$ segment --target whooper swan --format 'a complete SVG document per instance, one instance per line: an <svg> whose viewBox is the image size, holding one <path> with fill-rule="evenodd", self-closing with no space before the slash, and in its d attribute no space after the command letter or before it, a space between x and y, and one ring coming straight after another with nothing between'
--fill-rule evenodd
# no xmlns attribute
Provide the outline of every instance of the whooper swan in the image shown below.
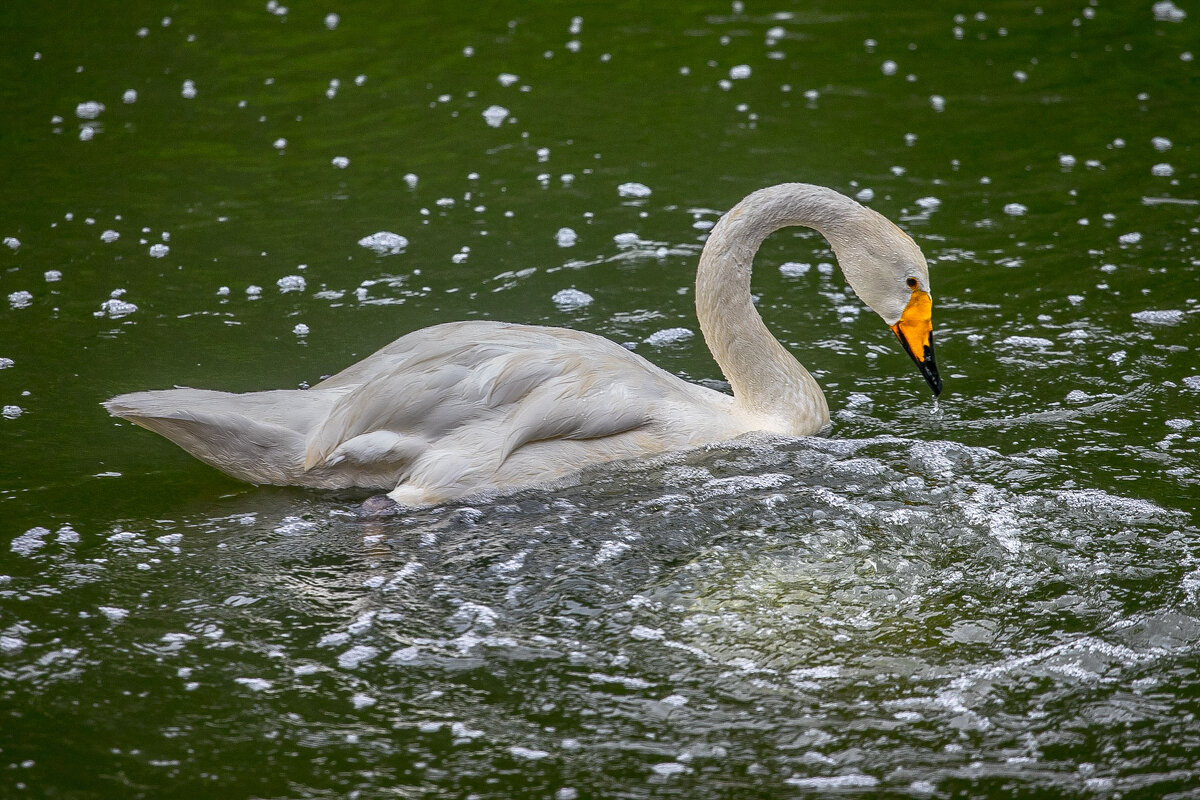
<svg viewBox="0 0 1200 800"><path fill-rule="evenodd" d="M333 488L356 487L385 490L400 505L429 505L485 491L508 490L544 483L594 464L697 446L757 431L809 436L830 422L826 398L811 374L770 334L751 300L751 263L768 234L791 225L813 227L829 241L850 287L890 326L936 395L942 390L933 352L929 277L926 261L913 240L883 216L830 189L791 182L755 191L722 217L711 232L700 256L696 284L696 309L704 339L732 388L732 396L683 381L616 343L593 334L560 328L478 321L450 322L411 332L308 390L278 390L237 394L186 388L119 395L104 403L109 412L165 436L201 460L234 477L251 483Z"/></svg>

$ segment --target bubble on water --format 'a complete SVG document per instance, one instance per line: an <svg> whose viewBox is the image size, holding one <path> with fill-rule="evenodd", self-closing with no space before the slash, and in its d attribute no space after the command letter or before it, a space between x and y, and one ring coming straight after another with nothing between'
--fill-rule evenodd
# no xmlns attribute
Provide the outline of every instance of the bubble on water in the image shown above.
<svg viewBox="0 0 1200 800"><path fill-rule="evenodd" d="M1013 78L1019 82L1024 82L1028 79L1028 74L1022 70L1015 70L1013 73Z"/></svg>
<svg viewBox="0 0 1200 800"><path fill-rule="evenodd" d="M1170 0L1160 0L1159 2L1155 2L1152 7L1154 18L1159 21L1182 22L1187 16L1186 12L1177 6Z"/></svg>
<svg viewBox="0 0 1200 800"><path fill-rule="evenodd" d="M169 246L165 244L157 243L150 246L148 252L151 257L156 258L164 258L169 252Z"/></svg>
<svg viewBox="0 0 1200 800"><path fill-rule="evenodd" d="M1200 392L1200 375L1183 377L1183 382L1185 386L1194 391Z"/></svg>
<svg viewBox="0 0 1200 800"><path fill-rule="evenodd" d="M272 145L275 149L279 151L283 151L288 146L288 139L281 137L273 141Z"/></svg>
<svg viewBox="0 0 1200 800"><path fill-rule="evenodd" d="M749 78L752 73L751 66L744 64L733 66L729 71L729 75L730 79L737 80Z"/></svg>
<svg viewBox="0 0 1200 800"><path fill-rule="evenodd" d="M299 337L303 337L309 334L310 330L309 326L303 323L297 323L292 330L293 334Z"/></svg>
<svg viewBox="0 0 1200 800"><path fill-rule="evenodd" d="M943 96L934 94L929 97L930 104L934 111L939 112L944 111L945 105L945 100Z"/></svg>
<svg viewBox="0 0 1200 800"><path fill-rule="evenodd" d="M20 406L14 405L4 405L2 409L0 409L0 416L2 416L6 419L15 419L21 416L24 412Z"/></svg>
<svg viewBox="0 0 1200 800"><path fill-rule="evenodd" d="M133 89L127 89L122 96L122 102L126 104L132 104L138 101L138 92Z"/></svg>
<svg viewBox="0 0 1200 800"><path fill-rule="evenodd" d="M1134 312L1130 315L1135 321L1148 324L1163 325L1174 325L1183 321L1184 317L1184 312L1180 310L1146 310L1144 311Z"/></svg>
<svg viewBox="0 0 1200 800"><path fill-rule="evenodd" d="M547 757L551 754L547 751L518 746L509 746L509 753L516 758L530 760L539 760Z"/></svg>
<svg viewBox="0 0 1200 800"><path fill-rule="evenodd" d="M1168 163L1159 163L1152 166L1151 171L1152 175L1158 177L1171 177L1174 173L1174 168Z"/></svg>
<svg viewBox="0 0 1200 800"><path fill-rule="evenodd" d="M1026 206L1019 203L1013 202L1005 205L1003 208L1004 213L1013 216L1020 216L1025 214L1028 210Z"/></svg>
<svg viewBox="0 0 1200 800"><path fill-rule="evenodd" d="M32 293L26 290L20 290L9 293L8 298L8 302L13 309L21 309L29 307L33 301L33 297Z"/></svg>
<svg viewBox="0 0 1200 800"><path fill-rule="evenodd" d="M1072 155L1068 154L1061 154L1058 158L1060 166L1065 169L1069 169L1075 166L1076 162L1076 158Z"/></svg>
<svg viewBox="0 0 1200 800"><path fill-rule="evenodd" d="M87 101L77 104L75 112L78 118L88 120L93 120L99 117L102 112L107 108L103 103L96 101Z"/></svg>
<svg viewBox="0 0 1200 800"><path fill-rule="evenodd" d="M93 139L96 132L96 128L90 125L85 125L80 129L79 136L79 141L89 141Z"/></svg>
<svg viewBox="0 0 1200 800"><path fill-rule="evenodd" d="M45 539L51 532L48 528L37 526L29 529L12 540L10 547L11 551L27 557L46 545ZM7 412L9 407L5 406L5 416L9 418Z"/></svg>
<svg viewBox="0 0 1200 800"><path fill-rule="evenodd" d="M306 287L306 281L302 276L296 275L288 275L280 278L276 281L277 285L281 292L303 291Z"/></svg>
<svg viewBox="0 0 1200 800"><path fill-rule="evenodd" d="M792 262L788 261L780 265L779 270L782 275L786 277L800 277L808 273L812 267L811 263L799 262Z"/></svg>
<svg viewBox="0 0 1200 800"><path fill-rule="evenodd" d="M1019 335L1013 335L1004 339L1002 343L1022 348L1033 347L1051 347L1053 342L1045 338Z"/></svg>
<svg viewBox="0 0 1200 800"><path fill-rule="evenodd" d="M1139 232L1130 232L1119 236L1118 239L1119 243L1123 245L1131 245L1139 243L1142 238L1142 234Z"/></svg>
<svg viewBox="0 0 1200 800"><path fill-rule="evenodd" d="M619 197L638 198L644 198L652 195L652 190L647 186L641 183L635 182L628 182L620 184L617 188Z"/></svg>
<svg viewBox="0 0 1200 800"><path fill-rule="evenodd" d="M653 772L660 776L668 777L693 771L687 765L674 761L670 762L666 762L654 764L651 768Z"/></svg>
<svg viewBox="0 0 1200 800"><path fill-rule="evenodd" d="M327 13L323 21L326 28L330 30L333 30L337 28L340 22L340 16L336 13Z"/></svg>
<svg viewBox="0 0 1200 800"><path fill-rule="evenodd" d="M681 327L675 327L657 331L653 333L643 341L647 344L658 347L672 345L686 341L694 337L694 332L689 329Z"/></svg>
<svg viewBox="0 0 1200 800"><path fill-rule="evenodd" d="M895 75L898 70L898 64L892 60L885 60L881 65L881 70L884 75L889 76Z"/></svg>
<svg viewBox="0 0 1200 800"><path fill-rule="evenodd" d="M559 290L553 295L552 300L559 310L566 311L570 311L585 307L593 302L594 298L589 294L573 288Z"/></svg>
<svg viewBox="0 0 1200 800"><path fill-rule="evenodd" d="M366 708L373 706L378 702L376 698L370 696L363 693L355 693L351 698L351 703L356 710Z"/></svg>
<svg viewBox="0 0 1200 800"><path fill-rule="evenodd" d="M10 236L3 237L3 244L11 249L15 251L20 247L21 243L16 237Z"/></svg>
<svg viewBox="0 0 1200 800"><path fill-rule="evenodd" d="M262 287L257 285L251 284L246 287L245 294L252 299L256 299L262 294Z"/></svg>
<svg viewBox="0 0 1200 800"><path fill-rule="evenodd" d="M574 246L577 242L578 236L574 230L568 227L562 227L555 233L555 240L559 247L566 248Z"/></svg>
<svg viewBox="0 0 1200 800"><path fill-rule="evenodd" d="M337 660L340 667L344 669L354 669L363 663L377 657L380 651L377 647L365 645L356 645L339 655Z"/></svg>
<svg viewBox="0 0 1200 800"><path fill-rule="evenodd" d="M1173 418L1165 421L1165 425L1175 430L1185 430L1193 426L1193 421L1188 419L1178 418Z"/></svg>
<svg viewBox="0 0 1200 800"><path fill-rule="evenodd" d="M1154 149L1160 152L1164 152L1170 149L1173 145L1172 141L1166 137L1156 136L1150 140Z"/></svg>
<svg viewBox="0 0 1200 800"><path fill-rule="evenodd" d="M415 189L418 184L419 180L418 176L413 173L407 173L402 177L409 189Z"/></svg>
<svg viewBox="0 0 1200 800"><path fill-rule="evenodd" d="M109 243L116 241L120 238L120 233L111 229L107 229L101 233L100 238L102 242Z"/></svg>
<svg viewBox="0 0 1200 800"><path fill-rule="evenodd" d="M504 87L508 87L516 83L520 80L519 76L509 73L502 73L497 76L497 81Z"/></svg>
<svg viewBox="0 0 1200 800"><path fill-rule="evenodd" d="M110 606L101 606L97 609L112 622L118 623L125 619L130 613L127 609Z"/></svg>
<svg viewBox="0 0 1200 800"><path fill-rule="evenodd" d="M138 306L130 302L117 298L112 298L103 302L99 311L94 314L96 317L108 316L109 318L116 319L130 315L138 310Z"/></svg>
<svg viewBox="0 0 1200 800"><path fill-rule="evenodd" d="M12 368L15 363L13 359L5 357L0 357L0 369L5 369Z"/></svg>
<svg viewBox="0 0 1200 800"><path fill-rule="evenodd" d="M336 156L331 159L331 163L335 168L344 169L348 167L350 163L349 157L341 156Z"/></svg>
<svg viewBox="0 0 1200 800"><path fill-rule="evenodd" d="M1081 390L1076 389L1071 391L1066 395L1065 400L1072 403L1082 403L1090 400L1092 396Z"/></svg>
<svg viewBox="0 0 1200 800"><path fill-rule="evenodd" d="M271 682L261 678L237 677L233 681L255 692L264 691L271 688Z"/></svg>
<svg viewBox="0 0 1200 800"><path fill-rule="evenodd" d="M810 777L792 777L785 780L786 784L819 793L839 793L861 789L874 788L878 786L880 780L873 776L857 773L843 775Z"/></svg>
<svg viewBox="0 0 1200 800"><path fill-rule="evenodd" d="M12 654L18 651L25 647L26 643L24 640L16 636L8 635L0 635L0 653Z"/></svg>
<svg viewBox="0 0 1200 800"><path fill-rule="evenodd" d="M926 211L933 211L939 208L941 204L941 200L933 196L921 197L915 201L915 204Z"/></svg>
<svg viewBox="0 0 1200 800"><path fill-rule="evenodd" d="M481 113L489 127L498 128L509 116L509 110L503 106L495 105L491 105Z"/></svg>
<svg viewBox="0 0 1200 800"><path fill-rule="evenodd" d="M371 250L381 256L400 254L407 246L409 241L405 237L395 233L386 231L380 231L358 240L359 245Z"/></svg>
<svg viewBox="0 0 1200 800"><path fill-rule="evenodd" d="M185 79L181 88L181 95L186 99L193 99L197 93L196 87L194 81L190 79Z"/></svg>

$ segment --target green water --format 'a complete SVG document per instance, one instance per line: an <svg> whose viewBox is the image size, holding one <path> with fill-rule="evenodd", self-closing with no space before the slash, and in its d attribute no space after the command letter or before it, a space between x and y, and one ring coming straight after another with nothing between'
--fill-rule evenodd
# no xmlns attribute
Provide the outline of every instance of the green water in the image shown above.
<svg viewBox="0 0 1200 800"><path fill-rule="evenodd" d="M841 4L425 3L268 6L134 2L52 5L11 0L0 7L0 508L0 797L787 797L831 793L867 796L1188 796L1200 791L1200 413L1200 194L1196 113L1200 11L1141 3ZM847 289L820 237L796 228L771 236L756 260L755 287L766 322L825 386L835 423L828 439L753 440L588 472L573 486L359 522L359 494L243 486L147 432L109 418L98 403L117 393L182 385L240 391L309 385L414 328L466 317L561 325L604 334L692 381L721 380L699 336L656 348L649 336L694 323L690 284L707 225L754 188L796 179L859 195L912 234L930 260L938 357L946 387L937 407L890 332ZM403 253L379 256L357 242L380 230L407 237ZM582 308L554 302L564 288L592 296ZM644 199L618 195L628 181L651 188ZM89 100L105 105L93 120L76 110ZM508 113L496 127L483 114L494 105Z"/></svg>

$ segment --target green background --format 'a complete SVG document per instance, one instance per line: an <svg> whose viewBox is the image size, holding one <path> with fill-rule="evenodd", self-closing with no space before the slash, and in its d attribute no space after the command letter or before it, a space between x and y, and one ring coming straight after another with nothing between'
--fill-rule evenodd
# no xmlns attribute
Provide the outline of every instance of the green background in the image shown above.
<svg viewBox="0 0 1200 800"><path fill-rule="evenodd" d="M0 253L0 436L0 795L16 797L576 797L1014 794L1159 796L1198 788L1200 445L1200 271L1196 104L1200 11L1157 20L1150 3L990 3L983 12L943 3L339 3L334 7L249 3L9 3L0 8L0 235L14 241ZM756 259L755 290L768 325L825 386L835 423L828 439L747 442L589 472L574 486L362 523L352 517L362 496L242 486L147 432L108 418L98 403L116 393L181 385L240 391L310 385L412 329L471 317L568 326L615 338L682 377L721 385L694 322L690 283L707 224L755 188L796 179L858 194L913 235L930 260L938 359L947 388L937 406L892 335L846 288L823 239L799 228L772 235ZM356 242L381 229L408 237L404 253L379 257ZM645 338L672 326L698 332L691 340L655 348ZM583 309L560 309L551 298L570 287L595 298ZM641 200L619 197L617 186L635 180L653 191ZM137 311L116 317L102 306L116 292ZM85 101L105 104L96 121L76 116ZM277 280L303 275L304 291L282 292ZM510 113L497 128L482 116L494 104ZM787 261L814 265L800 277L779 271ZM579 234L569 249L555 242L562 226Z"/></svg>

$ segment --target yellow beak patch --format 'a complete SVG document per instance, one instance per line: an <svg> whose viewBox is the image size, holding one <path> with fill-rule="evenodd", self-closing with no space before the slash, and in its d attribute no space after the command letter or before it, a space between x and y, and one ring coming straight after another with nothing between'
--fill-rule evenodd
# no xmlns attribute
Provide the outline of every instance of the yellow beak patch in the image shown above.
<svg viewBox="0 0 1200 800"><path fill-rule="evenodd" d="M899 322L891 328L917 363L924 363L927 351L932 351L932 300L928 293L919 289L914 289Z"/></svg>

